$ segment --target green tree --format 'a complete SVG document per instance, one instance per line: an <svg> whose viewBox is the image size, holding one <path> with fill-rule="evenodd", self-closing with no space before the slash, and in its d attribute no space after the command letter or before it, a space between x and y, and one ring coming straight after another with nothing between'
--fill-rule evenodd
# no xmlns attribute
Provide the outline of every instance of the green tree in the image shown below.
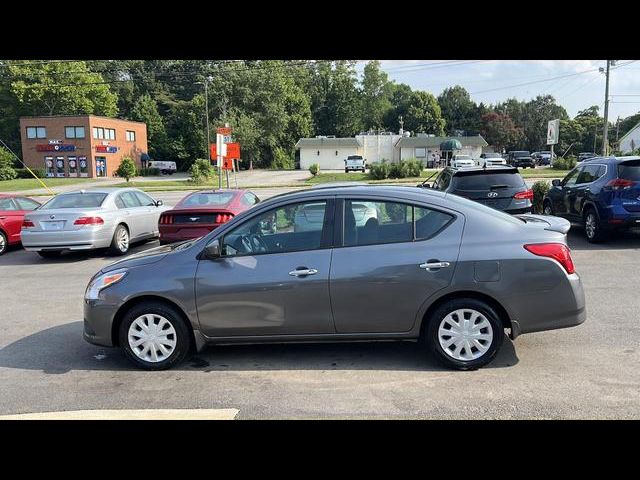
<svg viewBox="0 0 640 480"><path fill-rule="evenodd" d="M453 87L447 88L439 95L437 100L442 112L442 115L446 122L448 133L453 134L455 130L471 131L479 129L480 120L476 104L472 101L468 92L464 87L457 85Z"/></svg>
<svg viewBox="0 0 640 480"><path fill-rule="evenodd" d="M115 173L121 178L125 178L128 183L131 178L136 177L137 169L135 163L130 157L124 157Z"/></svg>
<svg viewBox="0 0 640 480"><path fill-rule="evenodd" d="M412 93L406 114L403 118L406 129L410 131L430 133L437 135L444 135L445 120L442 117L440 107L435 97L429 93L422 91L416 91Z"/></svg>
<svg viewBox="0 0 640 480"><path fill-rule="evenodd" d="M385 117L393 106L391 102L392 84L388 79L388 75L380 69L380 62L376 60L368 62L364 69L362 81L362 122L365 130L381 128L384 124Z"/></svg>
<svg viewBox="0 0 640 480"><path fill-rule="evenodd" d="M392 107L385 116L384 125L386 130L395 132L399 130L400 126L400 118L402 117L403 121L406 120L407 114L413 98L413 92L410 86L406 84L392 84L392 88L391 99Z"/></svg>
<svg viewBox="0 0 640 480"><path fill-rule="evenodd" d="M136 100L131 109L130 119L146 123L147 129L149 152L152 158L168 158L169 150L168 140L163 119L159 113L156 101L148 94L144 94Z"/></svg>
<svg viewBox="0 0 640 480"><path fill-rule="evenodd" d="M481 123L480 132L489 145L493 146L497 151L517 149L523 137L522 130L516 126L512 119L506 114L495 112L491 112L484 114L481 118Z"/></svg>
<svg viewBox="0 0 640 480"><path fill-rule="evenodd" d="M17 173L13 166L14 162L13 156L5 147L0 147L0 180L11 180L17 178Z"/></svg>
<svg viewBox="0 0 640 480"><path fill-rule="evenodd" d="M39 64L13 61L8 63L7 73L11 77L10 81L11 91L15 96L22 110L33 115L67 115L90 114L113 116L117 115L117 97L110 89L100 74L91 72L85 61L59 62L52 62Z"/></svg>

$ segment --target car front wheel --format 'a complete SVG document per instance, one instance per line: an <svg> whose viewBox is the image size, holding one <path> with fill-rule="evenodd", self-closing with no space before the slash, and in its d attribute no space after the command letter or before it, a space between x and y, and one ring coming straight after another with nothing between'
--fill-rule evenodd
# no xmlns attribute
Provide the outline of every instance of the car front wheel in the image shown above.
<svg viewBox="0 0 640 480"><path fill-rule="evenodd" d="M6 235L1 231L0 232L0 255L4 254L7 250L8 242Z"/></svg>
<svg viewBox="0 0 640 480"><path fill-rule="evenodd" d="M191 343L191 336L188 328L180 313L175 308L160 302L144 302L135 306L125 314L119 329L119 344L127 357L131 361L137 366L146 370L162 370L170 368L184 360L189 351Z"/></svg>
<svg viewBox="0 0 640 480"><path fill-rule="evenodd" d="M427 332L427 338L432 354L447 367L460 370L475 370L487 364L493 360L504 339L504 328L499 316L490 305L483 301L471 298L459 298L448 301L437 308L430 320Z"/></svg>

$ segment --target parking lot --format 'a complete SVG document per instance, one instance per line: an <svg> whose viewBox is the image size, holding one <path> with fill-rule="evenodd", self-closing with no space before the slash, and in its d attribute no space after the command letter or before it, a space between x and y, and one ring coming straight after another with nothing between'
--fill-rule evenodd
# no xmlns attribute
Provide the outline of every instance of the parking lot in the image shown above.
<svg viewBox="0 0 640 480"><path fill-rule="evenodd" d="M640 418L640 299L636 280L640 265L640 235L626 234L601 245L588 245L580 228L574 227L568 237L577 270L584 282L588 313L587 322L576 328L524 335L513 342L507 338L496 359L486 368L471 372L445 371L415 343L374 343L210 347L172 371L150 372L135 370L119 351L90 345L82 339L82 299L89 277L115 259L102 253L68 254L54 260L44 260L36 254L15 247L0 259L0 414L99 409L237 409L239 418ZM153 195L172 206L185 192L169 192ZM255 191L262 199L280 193L284 189L272 188ZM132 253L153 247L157 241L133 247Z"/></svg>

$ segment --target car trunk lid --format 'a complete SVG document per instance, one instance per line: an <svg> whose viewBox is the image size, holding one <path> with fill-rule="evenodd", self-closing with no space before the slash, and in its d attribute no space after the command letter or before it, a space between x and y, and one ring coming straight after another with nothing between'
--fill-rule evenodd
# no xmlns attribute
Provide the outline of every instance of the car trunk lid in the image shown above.
<svg viewBox="0 0 640 480"><path fill-rule="evenodd" d="M521 214L515 216L524 222L528 227L537 228L560 233L566 235L570 229L571 225L569 221L563 218L552 216L532 214Z"/></svg>
<svg viewBox="0 0 640 480"><path fill-rule="evenodd" d="M99 214L103 211L101 208L93 209L84 209L80 210L74 209L62 208L58 209L37 210L29 212L25 215L25 220L33 222L33 226L29 227L29 231L74 231L83 228L89 224L86 219L91 218L94 225L101 224L104 222L104 217ZM84 219L77 223L79 219Z"/></svg>

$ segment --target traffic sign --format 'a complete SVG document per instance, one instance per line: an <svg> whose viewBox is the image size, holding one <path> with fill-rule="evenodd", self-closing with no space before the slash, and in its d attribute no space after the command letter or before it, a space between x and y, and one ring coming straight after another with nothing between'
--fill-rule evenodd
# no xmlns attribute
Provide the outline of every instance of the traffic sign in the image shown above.
<svg viewBox="0 0 640 480"><path fill-rule="evenodd" d="M547 137L547 145L554 145L558 143L559 135L559 119L555 119L548 122Z"/></svg>

